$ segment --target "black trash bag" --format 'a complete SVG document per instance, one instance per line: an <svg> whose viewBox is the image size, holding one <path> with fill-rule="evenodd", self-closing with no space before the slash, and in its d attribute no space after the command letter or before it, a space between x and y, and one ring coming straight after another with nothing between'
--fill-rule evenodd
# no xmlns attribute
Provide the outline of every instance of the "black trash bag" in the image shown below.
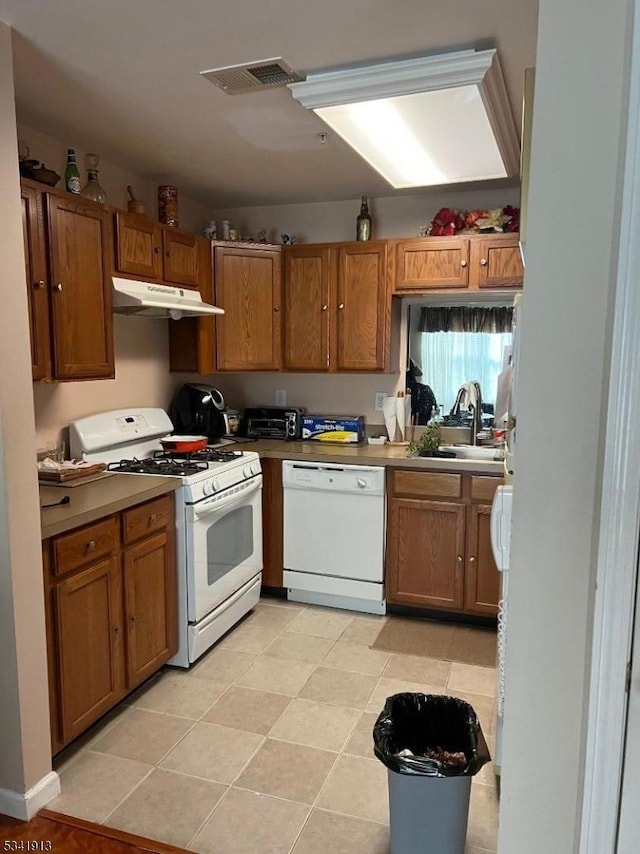
<svg viewBox="0 0 640 854"><path fill-rule="evenodd" d="M461 699L447 696L412 693L401 693L389 697L374 726L374 751L379 760L392 771L407 775L439 777L473 776L491 759L476 713L470 705Z"/></svg>

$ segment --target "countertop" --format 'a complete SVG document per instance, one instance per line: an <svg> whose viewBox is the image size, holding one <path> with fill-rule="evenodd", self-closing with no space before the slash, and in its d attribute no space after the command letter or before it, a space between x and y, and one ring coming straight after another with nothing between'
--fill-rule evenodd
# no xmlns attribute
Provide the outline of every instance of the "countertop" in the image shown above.
<svg viewBox="0 0 640 854"><path fill-rule="evenodd" d="M257 451L261 457L268 458L302 460L313 462L335 462L339 463L382 466L437 471L469 472L481 474L504 475L504 465L502 461L419 457L408 457L407 446L357 444L345 445L298 441L259 440L255 442L238 445L240 449Z"/></svg>
<svg viewBox="0 0 640 854"><path fill-rule="evenodd" d="M65 496L69 496L70 503L60 506L41 510L41 536L43 540L50 537L81 526L140 503L173 491L181 486L181 480L177 478L152 475L115 474L76 487L40 486L40 505L59 501Z"/></svg>

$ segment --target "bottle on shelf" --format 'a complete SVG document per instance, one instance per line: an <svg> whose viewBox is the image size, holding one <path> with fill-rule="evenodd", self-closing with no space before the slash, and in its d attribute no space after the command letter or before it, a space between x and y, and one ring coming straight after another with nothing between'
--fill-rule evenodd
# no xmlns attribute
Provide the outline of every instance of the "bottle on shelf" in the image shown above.
<svg viewBox="0 0 640 854"><path fill-rule="evenodd" d="M372 231L372 220L368 206L368 201L366 196L361 196L361 208L360 213L357 218L356 233L356 237L357 241L367 241L371 239Z"/></svg>
<svg viewBox="0 0 640 854"><path fill-rule="evenodd" d="M104 190L98 182L98 172L97 168L99 163L99 157L94 154L87 154L85 160L88 175L87 182L80 192L82 196L91 200L104 204L106 201L106 194Z"/></svg>
<svg viewBox="0 0 640 854"><path fill-rule="evenodd" d="M77 167L75 149L69 147L67 154L67 163L64 177L66 190L71 193L76 194L80 194L81 188L79 172Z"/></svg>

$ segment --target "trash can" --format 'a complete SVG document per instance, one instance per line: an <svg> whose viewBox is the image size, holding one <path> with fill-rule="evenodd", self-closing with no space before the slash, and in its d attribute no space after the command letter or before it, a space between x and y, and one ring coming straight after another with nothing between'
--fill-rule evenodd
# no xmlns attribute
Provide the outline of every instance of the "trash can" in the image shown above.
<svg viewBox="0 0 640 854"><path fill-rule="evenodd" d="M412 693L401 693L389 697L374 726L374 752L388 770L390 825L390 854L464 854L467 826L471 779L491 758L476 714L471 706L463 700L453 697Z"/></svg>

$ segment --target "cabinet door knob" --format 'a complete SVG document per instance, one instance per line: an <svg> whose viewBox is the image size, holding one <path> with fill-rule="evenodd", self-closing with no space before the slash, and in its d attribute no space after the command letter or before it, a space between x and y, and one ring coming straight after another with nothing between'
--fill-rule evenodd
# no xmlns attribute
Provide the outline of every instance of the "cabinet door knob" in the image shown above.
<svg viewBox="0 0 640 854"><path fill-rule="evenodd" d="M280 307L278 306L274 306L274 312L278 312L280 311Z"/></svg>
<svg viewBox="0 0 640 854"><path fill-rule="evenodd" d="M119 626L113 626L113 630L114 634L118 635L119 633Z"/></svg>
<svg viewBox="0 0 640 854"><path fill-rule="evenodd" d="M156 513L154 513L149 516L149 523L151 524L155 522L157 520L158 516Z"/></svg>
<svg viewBox="0 0 640 854"><path fill-rule="evenodd" d="M35 287L39 289L43 289L45 286L45 281L43 280L39 280L39 281L35 283Z"/></svg>
<svg viewBox="0 0 640 854"><path fill-rule="evenodd" d="M340 303L338 306L339 311L340 310L343 310L345 306L344 303Z"/></svg>
<svg viewBox="0 0 640 854"><path fill-rule="evenodd" d="M61 292L63 291L63 287L62 283L58 282L54 287L57 292Z"/></svg>
<svg viewBox="0 0 640 854"><path fill-rule="evenodd" d="M327 304L323 304L322 307L322 311L324 312L328 310L328 306Z"/></svg>
<svg viewBox="0 0 640 854"><path fill-rule="evenodd" d="M480 261L480 265L484 267L485 266L487 266L488 262L486 258L482 258Z"/></svg>
<svg viewBox="0 0 640 854"><path fill-rule="evenodd" d="M461 267L463 268L467 267L468 261L463 259L461 262Z"/></svg>
<svg viewBox="0 0 640 854"><path fill-rule="evenodd" d="M130 620L132 624L135 624L136 620L136 616L135 615L131 615Z"/></svg>
<svg viewBox="0 0 640 854"><path fill-rule="evenodd" d="M154 253L159 253L161 251L159 246L154 246Z"/></svg>
<svg viewBox="0 0 640 854"><path fill-rule="evenodd" d="M463 556L459 555L457 557L457 561L460 563L464 562L463 561Z"/></svg>
<svg viewBox="0 0 640 854"><path fill-rule="evenodd" d="M476 559L474 556L472 556L469 558L469 562L471 563L475 563Z"/></svg>
<svg viewBox="0 0 640 854"><path fill-rule="evenodd" d="M95 540L91 540L88 544L87 548L91 551L95 550L96 548L96 542Z"/></svg>
<svg viewBox="0 0 640 854"><path fill-rule="evenodd" d="M166 253L166 257L169 258L170 258L172 254L171 251L167 251Z"/></svg>

